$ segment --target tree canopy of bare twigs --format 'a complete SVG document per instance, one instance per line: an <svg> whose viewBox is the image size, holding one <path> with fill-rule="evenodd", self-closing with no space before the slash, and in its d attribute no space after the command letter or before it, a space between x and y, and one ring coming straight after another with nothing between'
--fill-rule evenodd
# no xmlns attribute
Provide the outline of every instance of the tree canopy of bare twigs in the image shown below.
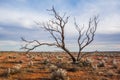
<svg viewBox="0 0 120 80"><path fill-rule="evenodd" d="M22 39L23 42L24 40L25 44L22 48L22 49L26 49L27 51L27 53L32 50L33 50L38 47L43 45L54 46L55 46L62 49L63 50L71 57L73 63L76 63L77 61L81 61L80 60L85 54L84 55L81 51L87 46L94 40L95 33L97 28L98 20L98 16L96 16L92 18L89 19L88 27L86 31L83 31L84 27L83 25L81 29L80 27L76 22L76 20L74 20L74 24L77 31L79 35L77 39L77 43L79 47L78 53L77 57L74 56L66 46L65 39L65 29L67 22L68 24L69 16L66 16L66 14L62 15L64 16L59 15L58 11L57 13L54 7L51 8L53 9L47 10L53 13L52 14L54 18L54 19L49 20L49 22L39 23L35 23L38 25L42 26L42 27L45 31L49 32L49 33L52 37L54 39L53 43L41 42L40 42L37 40L29 41L23 38ZM36 45L31 48L27 47L31 44L33 43L36 43Z"/></svg>

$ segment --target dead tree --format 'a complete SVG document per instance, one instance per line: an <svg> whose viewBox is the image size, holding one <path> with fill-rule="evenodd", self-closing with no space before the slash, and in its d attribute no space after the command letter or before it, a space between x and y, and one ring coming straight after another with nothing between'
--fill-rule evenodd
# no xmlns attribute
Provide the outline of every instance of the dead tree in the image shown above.
<svg viewBox="0 0 120 80"><path fill-rule="evenodd" d="M46 43L48 42L42 43L37 40L30 41L26 40L23 37L22 40L23 41L27 43L21 48L23 49L27 49L27 53L32 50L33 50L38 47L43 45L54 46L55 46L62 49L63 50L71 57L73 63L77 63L75 62L80 61L80 59L86 54L82 54L82 52L80 52L94 40L94 38L98 22L98 17L94 16L96 17L90 19L88 25L88 27L86 31L83 31L84 26L82 29L81 29L76 22L76 21L74 22L76 30L78 31L79 35L77 41L79 48L78 54L77 58L74 56L66 46L65 39L65 29L66 25L68 22L69 16L65 16L67 15L65 14L62 16L61 17L57 11L56 13L56 10L54 8L53 6L51 10L47 10L50 11L54 14L52 14L54 17L54 19L52 19L45 23L35 23L38 25L42 26L42 28L50 34L54 40L54 42L52 43ZM27 47L31 44L33 43L38 43L31 48Z"/></svg>

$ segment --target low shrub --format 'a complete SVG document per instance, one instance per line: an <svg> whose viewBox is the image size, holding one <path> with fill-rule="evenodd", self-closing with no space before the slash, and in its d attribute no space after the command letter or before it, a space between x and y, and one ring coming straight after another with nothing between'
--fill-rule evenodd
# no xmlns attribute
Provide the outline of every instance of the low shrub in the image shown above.
<svg viewBox="0 0 120 80"><path fill-rule="evenodd" d="M101 63L100 61L97 65L97 67L105 67L105 63L101 61Z"/></svg>
<svg viewBox="0 0 120 80"><path fill-rule="evenodd" d="M67 71L74 72L75 72L79 70L79 68L75 67L71 67L73 68L68 68Z"/></svg>
<svg viewBox="0 0 120 80"><path fill-rule="evenodd" d="M67 75L67 71L66 71L62 69L59 69L51 73L51 80L69 80L69 77Z"/></svg>
<svg viewBox="0 0 120 80"><path fill-rule="evenodd" d="M58 68L58 67L52 64L49 66L50 73L51 72L53 72L57 70Z"/></svg>

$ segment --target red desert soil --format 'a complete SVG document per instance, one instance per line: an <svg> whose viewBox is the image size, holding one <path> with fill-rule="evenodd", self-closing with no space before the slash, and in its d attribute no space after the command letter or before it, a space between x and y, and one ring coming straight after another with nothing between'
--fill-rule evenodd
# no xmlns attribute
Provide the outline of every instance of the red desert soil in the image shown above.
<svg viewBox="0 0 120 80"><path fill-rule="evenodd" d="M50 80L51 71L50 73L48 66L44 61L47 60L53 64L60 62L62 63L69 64L70 60L70 59L68 55L64 53L55 53L54 51L53 55L51 52L43 53L44 52L39 53L33 52L29 54L31 54L33 58L30 57L24 53L20 52L0 52L0 80ZM76 71L67 71L67 75L69 76L69 80L120 80L120 62L119 64L120 59L120 55L116 55L108 57L110 59L108 59L105 67L99 68L96 70L93 69L88 67L81 67L77 66L77 68L80 68ZM9 68L13 68L13 67L18 64L22 65L20 72L18 72L14 74L7 75L8 69ZM90 55L89 58L92 58L90 59L94 60L94 64L96 64L103 59L104 59L105 55ZM113 59L114 57L118 62L118 68L116 69L110 68L112 67L112 63L111 62ZM32 60L33 61L33 65L31 66L29 66L29 62ZM72 67L74 66L65 66L68 68ZM114 72L108 73L106 73L110 71L110 70ZM60 61L58 58L58 56L61 59ZM107 55L109 55L108 52ZM119 52L118 54L120 54Z"/></svg>

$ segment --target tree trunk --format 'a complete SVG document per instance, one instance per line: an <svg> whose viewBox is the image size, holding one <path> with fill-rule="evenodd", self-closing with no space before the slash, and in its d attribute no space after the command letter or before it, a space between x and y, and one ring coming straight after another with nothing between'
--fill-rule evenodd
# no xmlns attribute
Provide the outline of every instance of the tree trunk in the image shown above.
<svg viewBox="0 0 120 80"><path fill-rule="evenodd" d="M77 60L76 59L70 52L68 49L64 48L63 48L66 53L71 57L72 61L72 63L76 63Z"/></svg>

